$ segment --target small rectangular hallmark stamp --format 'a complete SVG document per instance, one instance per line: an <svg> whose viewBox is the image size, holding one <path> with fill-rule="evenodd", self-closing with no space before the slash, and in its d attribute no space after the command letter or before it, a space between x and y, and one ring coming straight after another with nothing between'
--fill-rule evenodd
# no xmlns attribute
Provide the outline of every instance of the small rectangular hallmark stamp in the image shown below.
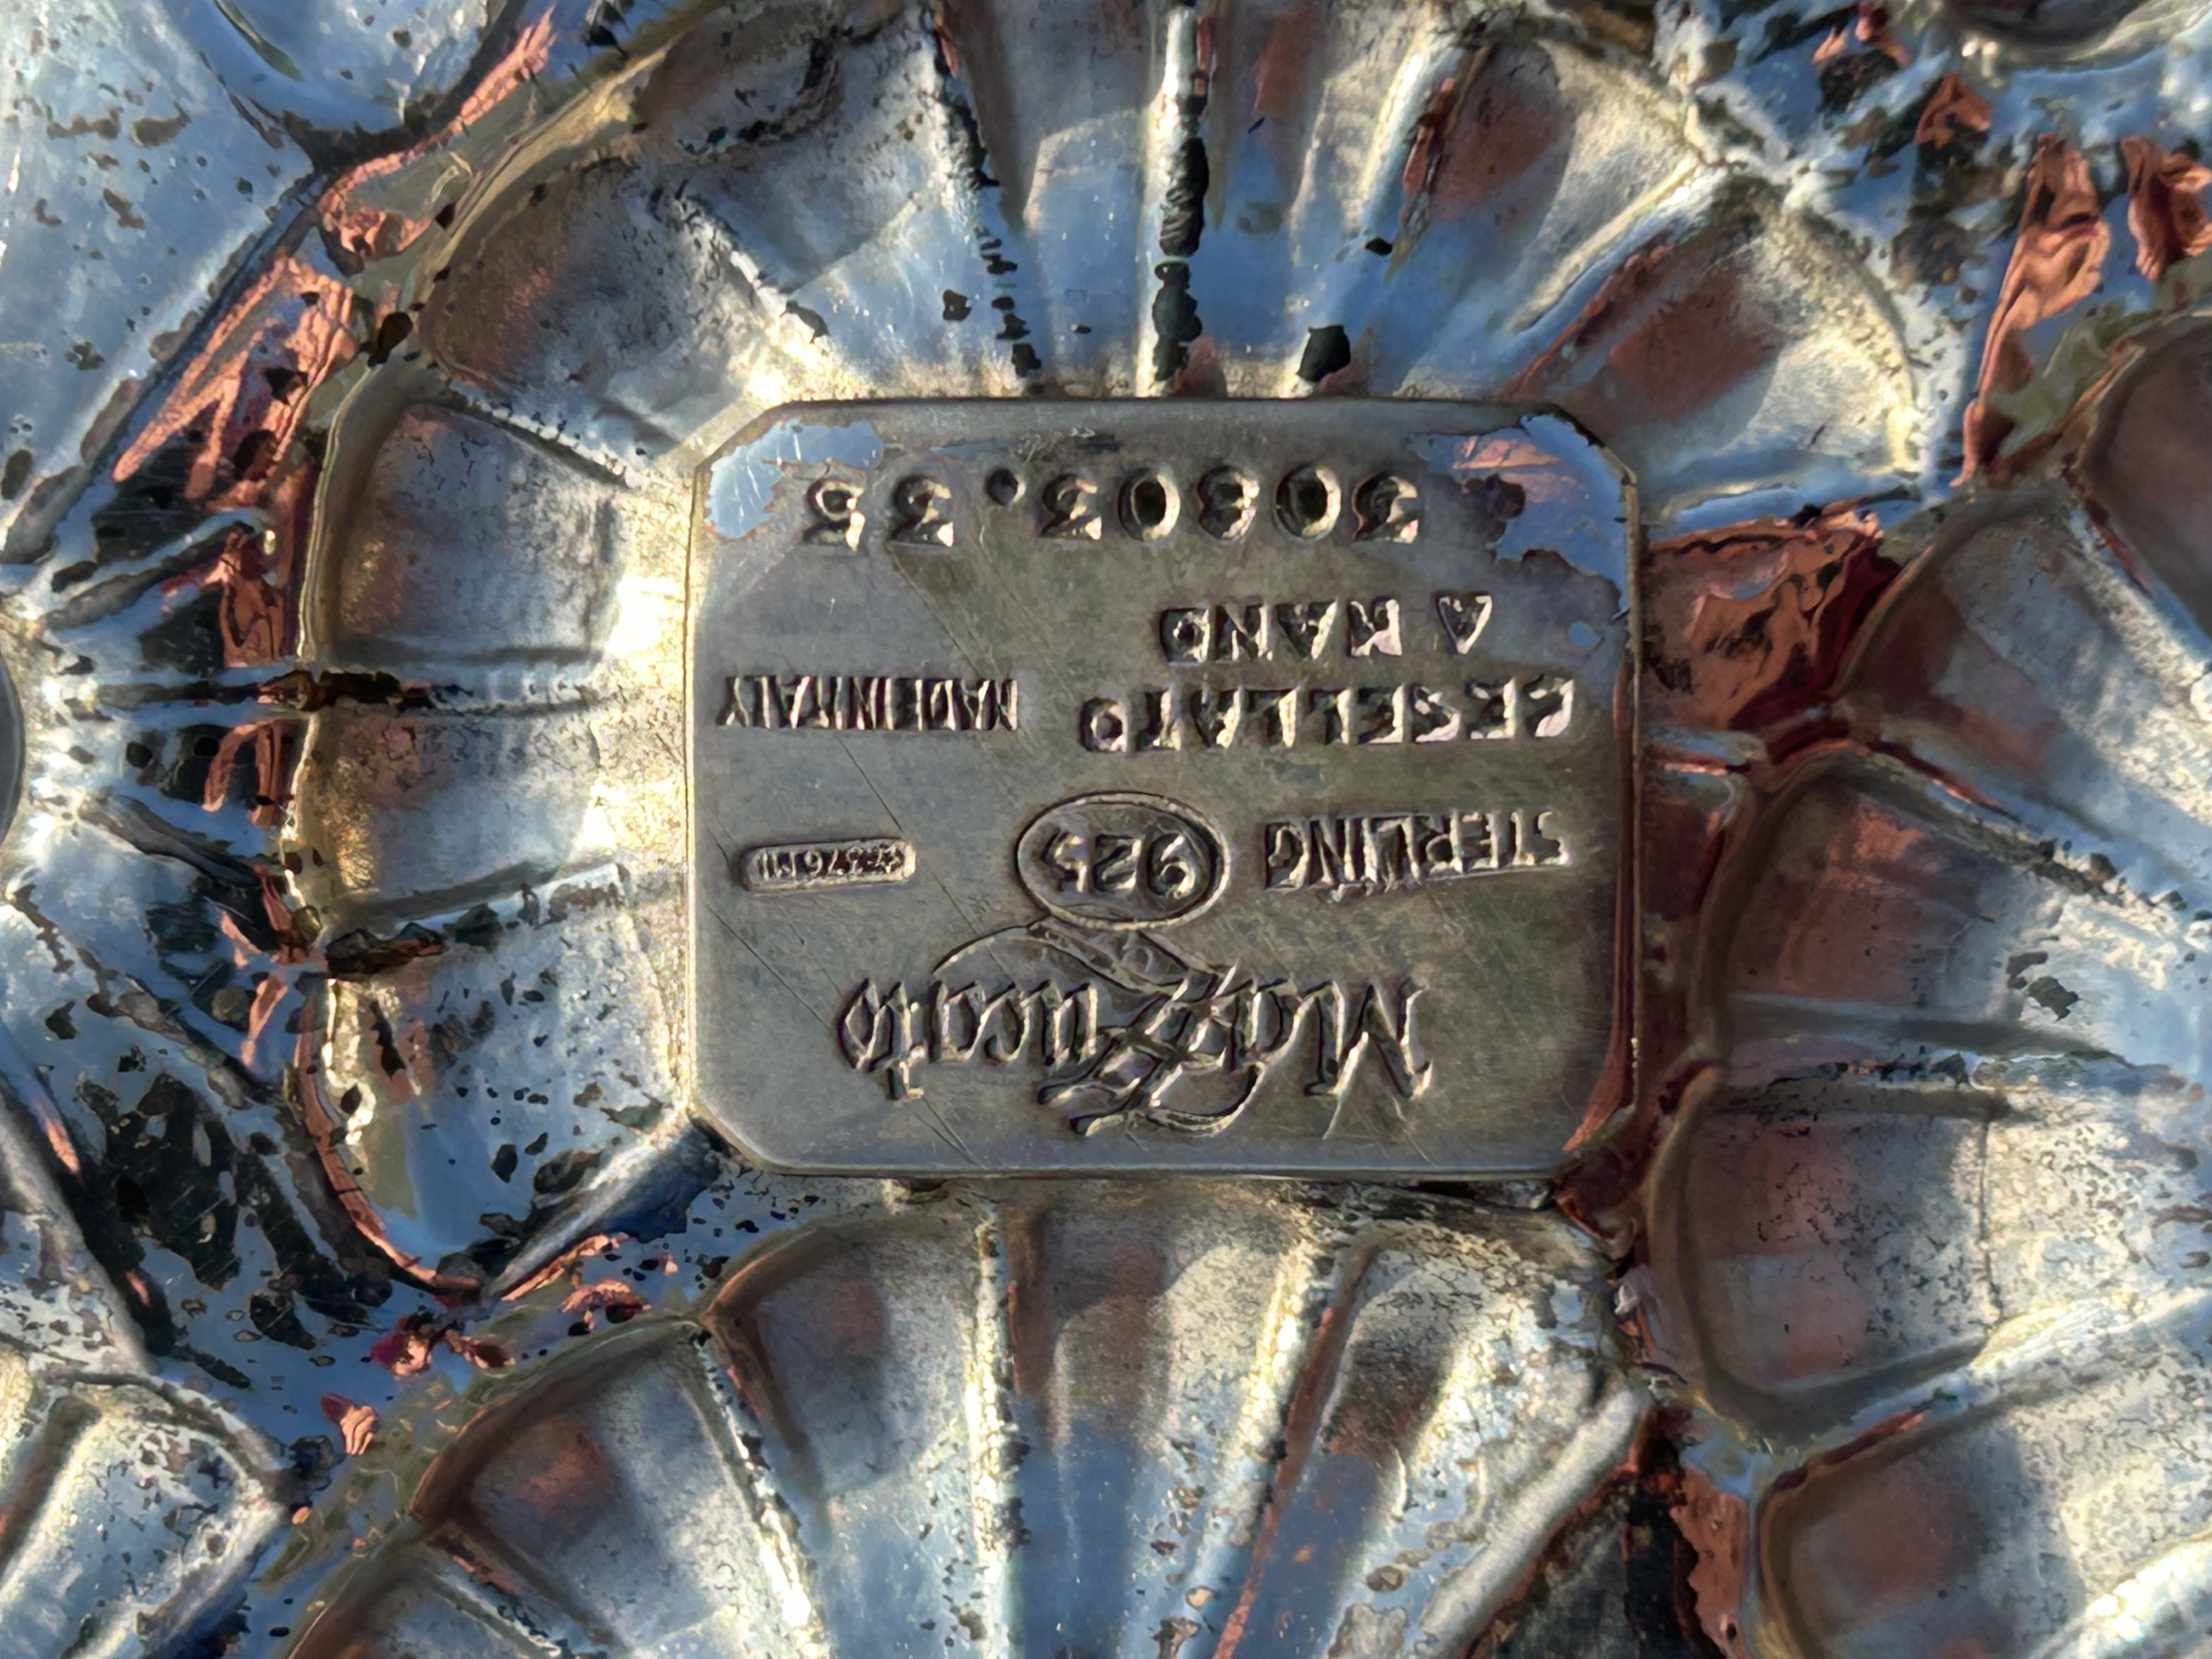
<svg viewBox="0 0 2212 1659"><path fill-rule="evenodd" d="M755 847L744 852L737 861L736 878L745 890L759 893L807 890L833 887L905 882L914 875L916 862L915 848L907 841L890 837L866 837L854 839Z"/></svg>

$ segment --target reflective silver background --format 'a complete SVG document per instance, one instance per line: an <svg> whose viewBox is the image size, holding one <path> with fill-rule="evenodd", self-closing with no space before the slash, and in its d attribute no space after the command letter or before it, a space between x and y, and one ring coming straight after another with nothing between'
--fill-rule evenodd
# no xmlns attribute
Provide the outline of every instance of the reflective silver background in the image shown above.
<svg viewBox="0 0 2212 1659"><path fill-rule="evenodd" d="M1851 1654L2187 1654L2206 1630L2203 1182L2208 789L2203 136L2207 22L2191 4L1465 9L1326 6L750 7L31 2L0 18L8 166L0 236L6 662L21 704L24 763L0 910L7 1230L0 1652L211 1650L392 1653L777 1651L1668 1653ZM1641 1096L1589 1125L1557 1188L1388 1192L1200 1184L923 1191L744 1170L691 1127L683 1011L682 589L693 473L758 413L795 398L1316 394L1559 403L1632 470L1649 532Z"/></svg>

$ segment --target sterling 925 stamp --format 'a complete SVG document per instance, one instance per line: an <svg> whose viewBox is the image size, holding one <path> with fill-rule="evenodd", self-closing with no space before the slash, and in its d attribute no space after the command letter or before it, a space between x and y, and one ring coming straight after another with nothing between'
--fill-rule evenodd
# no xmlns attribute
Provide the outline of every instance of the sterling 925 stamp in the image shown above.
<svg viewBox="0 0 2212 1659"><path fill-rule="evenodd" d="M1626 1079L1622 922L1635 759L1633 496L1613 461L1563 418L1455 404L1340 400L1224 404L1152 400L1124 403L956 402L794 405L763 418L714 462L702 496L689 593L694 1041L702 1100L753 1157L785 1168L909 1173L1174 1170L1439 1176L1541 1171Z"/></svg>

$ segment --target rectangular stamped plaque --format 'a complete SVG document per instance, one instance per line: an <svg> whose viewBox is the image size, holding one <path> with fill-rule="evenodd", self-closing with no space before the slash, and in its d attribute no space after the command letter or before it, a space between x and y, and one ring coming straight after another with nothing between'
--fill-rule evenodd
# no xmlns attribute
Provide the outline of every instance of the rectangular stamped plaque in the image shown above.
<svg viewBox="0 0 2212 1659"><path fill-rule="evenodd" d="M1627 1015L1621 937L1635 734L1633 495L1613 461L1564 418L1452 404L1337 399L1277 403L976 401L793 405L762 418L712 464L702 489L689 589L693 1044L702 1103L752 1157L783 1169L901 1174L1164 1170L1434 1177L1549 1170L1586 1114L1624 1088Z"/></svg>

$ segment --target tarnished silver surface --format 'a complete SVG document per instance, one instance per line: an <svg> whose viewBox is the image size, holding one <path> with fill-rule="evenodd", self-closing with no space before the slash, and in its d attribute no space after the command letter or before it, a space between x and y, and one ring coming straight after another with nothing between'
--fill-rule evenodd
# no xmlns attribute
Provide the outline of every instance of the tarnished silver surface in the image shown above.
<svg viewBox="0 0 2212 1659"><path fill-rule="evenodd" d="M0 1250L31 1268L11 1275L0 1291L0 1492L5 1492L6 1554L0 1565L0 1650L11 1655L118 1655L161 1649L191 1637L223 1607L275 1518L270 1450L240 1422L155 1375L149 1357L39 1159L15 1122L0 1121Z"/></svg>
<svg viewBox="0 0 2212 1659"><path fill-rule="evenodd" d="M1611 460L1562 419L1413 402L1130 403L802 405L767 416L708 471L692 559L689 633L693 1037L700 1104L749 1154L777 1167L898 1173L1216 1168L1262 1173L1541 1171L1617 1088L1628 1010L1616 1006L1634 726L1632 503Z"/></svg>
<svg viewBox="0 0 2212 1659"><path fill-rule="evenodd" d="M2167 1656L2206 1650L2206 932L2212 868L2207 12L2192 0L1789 4L664 3L662 0L31 0L0 13L0 655L20 702L22 764L0 854L0 1653L1134 1655ZM1599 727L1636 811L1624 904L1566 935L1511 929L1498 960L1585 994L1576 1039L1553 1009L1482 1055L1492 1097L1454 1095L1427 1006L1482 960L1393 916L1474 923L1538 869L1313 902L1369 982L1419 968L1427 1091L1401 1100L1373 1047L1352 1073L1361 1110L1471 1101L1464 1137L1370 1162L1295 1075L1303 1139L1242 1156L1273 1101L1182 1111L1197 1076L1092 1110L1047 1073L921 1055L900 1102L861 982L927 988L956 945L1009 927L1120 952L1206 937L1196 966L1313 984L1249 937L1269 892L1255 803L1388 821L1427 798L1346 805L1294 746L1216 795L1198 763L1252 755L1083 749L1085 703L1206 681L1224 605L1377 599L1334 573L1419 568L1429 620L1478 658L1514 619L1496 588L1283 530L1273 486L1401 431L1418 399L1600 446L1624 468L1640 519L1595 649L1638 670ZM1081 407L1096 442L1178 433L1156 492L1101 476L1083 555L1194 575L1180 604L1074 582L1036 596L1073 646L967 631L965 650L1039 653L969 672L911 609L852 626L757 601L808 557L945 598L977 547L1015 568L1054 538L962 532L1047 503L1036 463ZM909 1128L924 1104L1035 1125L1047 1161L1113 1180L921 1178L1026 1162L921 1133L902 1182L890 1150L787 1152L859 1176L765 1174L787 1103L843 1098ZM709 1042L769 992L714 968L688 884L711 881L774 963L823 958L823 1018L752 1051L804 1090L721 1087ZM781 415L908 409L946 495L877 458L758 447ZM1269 423L1318 435L1262 467L1227 586L1197 583L1210 475ZM840 803L806 781L825 736L879 739L894 789ZM757 567L702 544L719 476L767 514ZM744 574L727 615L746 659L700 668L697 588ZM1163 846L1156 890L1088 884L1114 836ZM934 760L1002 743L1023 762L933 788ZM1401 1182L1168 1177L1205 1161ZM936 887L959 823L988 832L971 886ZM752 722L723 726L710 684L752 673ZM732 772L693 786L688 740L728 740ZM890 730L854 730L855 679L877 678ZM1366 465L1341 467L1338 526L1355 531ZM804 915L904 921L811 938ZM705 857L710 808L750 826Z"/></svg>

